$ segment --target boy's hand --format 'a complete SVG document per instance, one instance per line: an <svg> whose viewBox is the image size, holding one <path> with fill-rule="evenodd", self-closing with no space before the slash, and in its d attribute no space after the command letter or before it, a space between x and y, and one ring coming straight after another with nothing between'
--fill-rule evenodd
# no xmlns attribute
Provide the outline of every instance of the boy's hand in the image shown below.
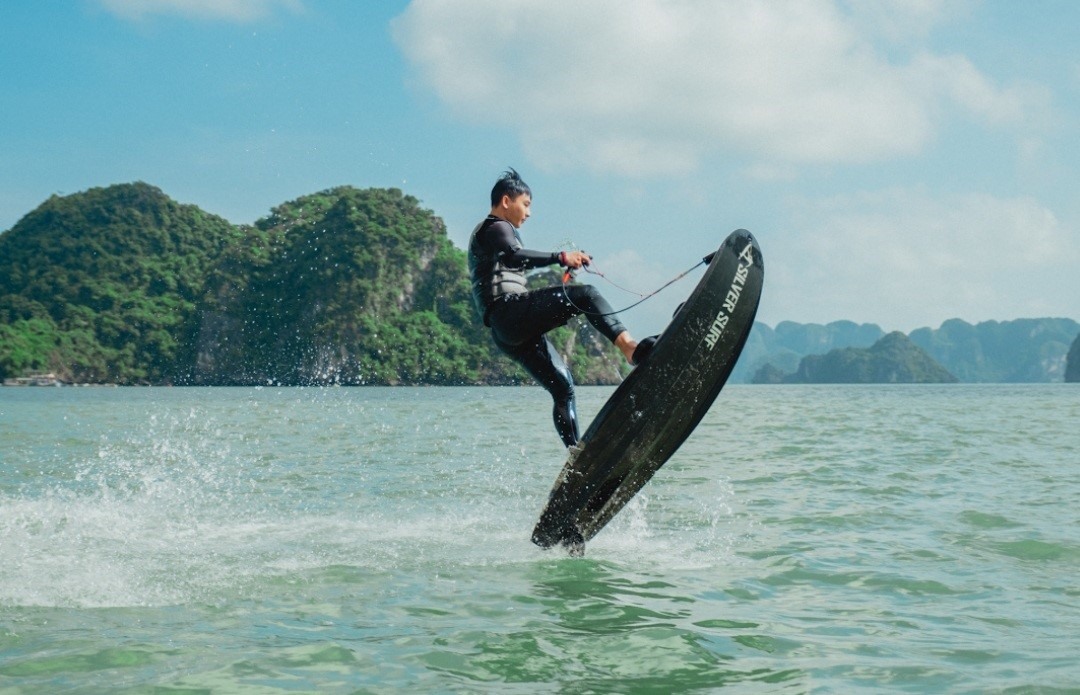
<svg viewBox="0 0 1080 695"><path fill-rule="evenodd" d="M579 251L565 251L562 256L564 263L568 268L577 269L582 267L591 263L591 257L586 253Z"/></svg>

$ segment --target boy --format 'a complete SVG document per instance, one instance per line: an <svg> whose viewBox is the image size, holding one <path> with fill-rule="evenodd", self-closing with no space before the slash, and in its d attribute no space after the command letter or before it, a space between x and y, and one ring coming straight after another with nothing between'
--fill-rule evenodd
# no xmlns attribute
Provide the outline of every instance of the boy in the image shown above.
<svg viewBox="0 0 1080 695"><path fill-rule="evenodd" d="M584 285L555 286L529 291L526 286L525 272L530 269L558 264L574 270L592 262L590 256L580 251L542 252L523 248L518 228L530 217L531 191L515 170L510 169L499 178L492 189L490 214L473 231L469 242L468 257L475 306L485 326L490 326L496 346L518 363L552 395L554 402L553 416L557 432L566 447L576 445L579 437L573 381L569 369L546 337L546 332L567 323L573 317L583 313L593 326L618 347L630 363L636 365L642 362L655 341L647 338L639 345L612 312L612 308L593 286Z"/></svg>

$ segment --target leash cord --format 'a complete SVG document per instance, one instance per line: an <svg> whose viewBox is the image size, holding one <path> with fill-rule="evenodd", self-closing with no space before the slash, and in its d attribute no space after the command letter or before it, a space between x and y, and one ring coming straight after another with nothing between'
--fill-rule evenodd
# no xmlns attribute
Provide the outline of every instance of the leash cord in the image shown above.
<svg viewBox="0 0 1080 695"><path fill-rule="evenodd" d="M641 299L624 308L609 312L592 312L584 309L574 303L567 290L567 284L573 277L572 269L567 269L562 276L562 288L565 299L572 306L583 314L594 316L610 316L625 312L638 306L688 275L699 267L707 264L712 258L712 254L691 267L679 274L654 291L644 295L622 287L610 280L604 273L592 269L587 265L583 266L585 272L599 276L615 287L623 291L638 295Z"/></svg>

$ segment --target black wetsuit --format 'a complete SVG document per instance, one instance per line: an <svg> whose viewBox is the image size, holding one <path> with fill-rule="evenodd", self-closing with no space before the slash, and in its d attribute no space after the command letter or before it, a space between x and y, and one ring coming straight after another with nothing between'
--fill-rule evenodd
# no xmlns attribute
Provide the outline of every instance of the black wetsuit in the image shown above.
<svg viewBox="0 0 1080 695"><path fill-rule="evenodd" d="M509 222L490 215L474 229L469 243L468 256L475 306L485 325L490 327L496 346L525 368L553 397L555 427L564 444L570 446L577 443L579 437L573 381L569 369L545 335L547 331L566 324L573 317L584 313L591 324L612 342L626 329L619 320L610 314L613 310L596 289L589 285L556 286L530 291L526 287L525 270L559 263L559 254L523 249L518 231Z"/></svg>

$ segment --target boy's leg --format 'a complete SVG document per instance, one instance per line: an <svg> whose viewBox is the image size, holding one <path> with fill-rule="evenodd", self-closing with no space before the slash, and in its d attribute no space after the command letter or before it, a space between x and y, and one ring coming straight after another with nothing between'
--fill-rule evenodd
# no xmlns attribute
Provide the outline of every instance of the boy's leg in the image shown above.
<svg viewBox="0 0 1080 695"><path fill-rule="evenodd" d="M556 430L564 444L568 447L577 443L580 437L576 411L576 403L573 379L569 369L547 338L542 335L520 346L509 346L496 339L497 346L517 362L550 393L553 400L553 418Z"/></svg>
<svg viewBox="0 0 1080 695"><path fill-rule="evenodd" d="M491 313L491 324L497 337L509 345L520 345L532 337L564 325L573 317L584 314L593 326L626 354L628 341L632 341L625 327L613 312L611 306L592 285L570 285L549 287L510 297L499 303Z"/></svg>

